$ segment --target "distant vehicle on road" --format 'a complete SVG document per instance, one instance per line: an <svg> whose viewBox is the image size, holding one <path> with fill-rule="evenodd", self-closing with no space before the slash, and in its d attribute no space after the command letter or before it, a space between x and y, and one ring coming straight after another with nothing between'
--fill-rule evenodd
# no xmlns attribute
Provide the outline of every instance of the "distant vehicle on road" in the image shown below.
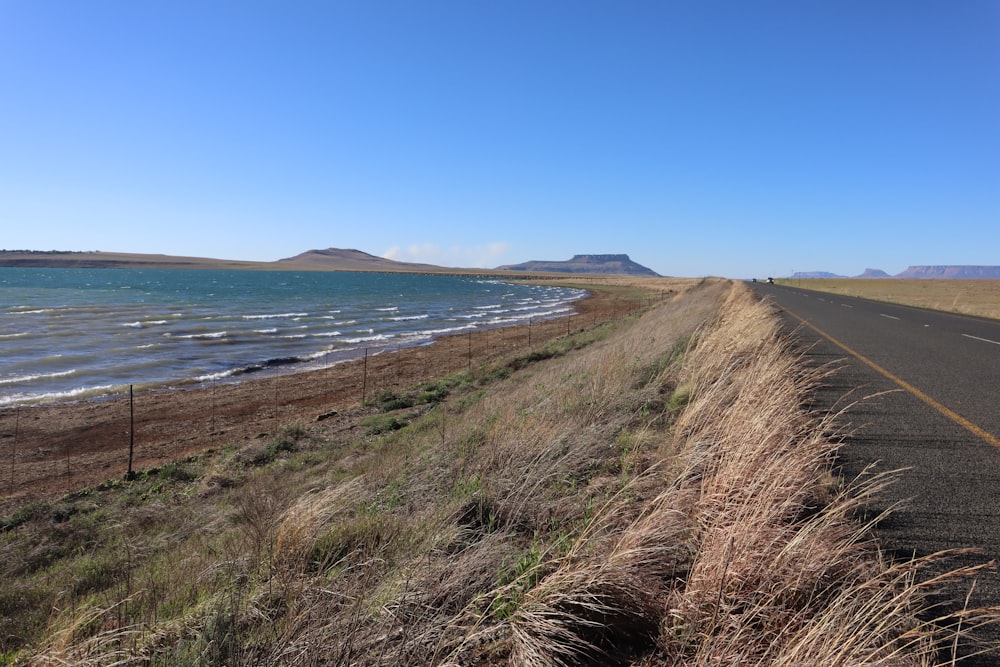
<svg viewBox="0 0 1000 667"><path fill-rule="evenodd" d="M773 277L768 277L767 279L767 283L772 285L774 284L774 280Z"/></svg>

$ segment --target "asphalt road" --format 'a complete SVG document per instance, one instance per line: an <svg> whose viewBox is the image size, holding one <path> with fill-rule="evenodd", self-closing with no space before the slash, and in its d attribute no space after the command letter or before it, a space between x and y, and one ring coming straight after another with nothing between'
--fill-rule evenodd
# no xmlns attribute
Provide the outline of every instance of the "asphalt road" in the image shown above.
<svg viewBox="0 0 1000 667"><path fill-rule="evenodd" d="M850 433L841 448L839 464L844 477L853 478L871 463L878 462L878 470L902 470L895 485L869 509L874 513L896 502L905 503L875 530L887 551L902 559L954 548L977 548L982 554L958 557L952 566L1000 560L1000 322L817 292L793 287L757 283L753 286L759 295L772 301L781 311L789 331L794 331L811 364L837 363L841 369L814 395L818 410L839 409L857 400L845 413L839 427ZM1000 606L1000 576L993 572L979 575L968 603L973 606ZM939 599L945 606L963 605L969 585L947 587ZM983 641L1000 647L1000 627L993 626L978 633ZM960 663L971 665L1000 665L1000 653Z"/></svg>

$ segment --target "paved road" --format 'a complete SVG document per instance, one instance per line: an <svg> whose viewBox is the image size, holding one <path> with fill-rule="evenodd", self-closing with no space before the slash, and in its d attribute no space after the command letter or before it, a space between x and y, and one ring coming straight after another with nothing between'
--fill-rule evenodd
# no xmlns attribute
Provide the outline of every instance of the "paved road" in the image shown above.
<svg viewBox="0 0 1000 667"><path fill-rule="evenodd" d="M817 408L830 409L867 396L891 391L861 402L846 412L844 425L858 430L847 439L839 461L845 476L856 476L867 464L878 461L880 470L908 468L872 512L901 499L907 504L878 526L878 533L886 548L902 559L951 548L976 547L984 553L959 559L956 565L1000 559L1000 322L822 293L785 286L757 284L756 291L779 306L790 330L795 330L812 363L841 362L843 367L816 396ZM979 577L970 603L977 605L1000 605L1000 576L992 573ZM1000 627L982 633L983 638L1000 646ZM962 664L977 665L1000 664L1000 654ZM946 591L948 599L962 601L967 587Z"/></svg>

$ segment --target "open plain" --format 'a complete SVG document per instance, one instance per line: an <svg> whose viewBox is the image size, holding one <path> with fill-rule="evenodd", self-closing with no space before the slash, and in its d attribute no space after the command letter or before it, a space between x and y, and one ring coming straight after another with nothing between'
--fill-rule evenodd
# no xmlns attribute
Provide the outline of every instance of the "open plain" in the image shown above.
<svg viewBox="0 0 1000 667"><path fill-rule="evenodd" d="M1000 319L1000 280L946 280L924 279L850 279L779 279L778 284L887 302L958 313Z"/></svg>

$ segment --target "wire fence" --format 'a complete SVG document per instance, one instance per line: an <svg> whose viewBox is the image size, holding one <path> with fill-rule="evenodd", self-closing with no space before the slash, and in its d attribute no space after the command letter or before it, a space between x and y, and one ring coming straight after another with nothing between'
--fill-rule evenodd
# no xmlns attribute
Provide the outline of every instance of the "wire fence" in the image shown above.
<svg viewBox="0 0 1000 667"><path fill-rule="evenodd" d="M6 492L6 501L72 491L112 479L128 478L138 469L177 461L211 447L271 437L282 424L297 421L323 421L340 418L344 411L369 409L366 404L386 392L401 392L458 372L488 372L491 366L511 361L556 338L567 337L605 321L618 319L649 303L619 299L585 313L512 327L478 329L436 340L432 345L362 350L360 357L312 371L249 379L234 385L217 381L191 389L137 391L133 389L101 399L51 405L10 406L0 413L0 469L7 474L0 478L0 495Z"/></svg>

